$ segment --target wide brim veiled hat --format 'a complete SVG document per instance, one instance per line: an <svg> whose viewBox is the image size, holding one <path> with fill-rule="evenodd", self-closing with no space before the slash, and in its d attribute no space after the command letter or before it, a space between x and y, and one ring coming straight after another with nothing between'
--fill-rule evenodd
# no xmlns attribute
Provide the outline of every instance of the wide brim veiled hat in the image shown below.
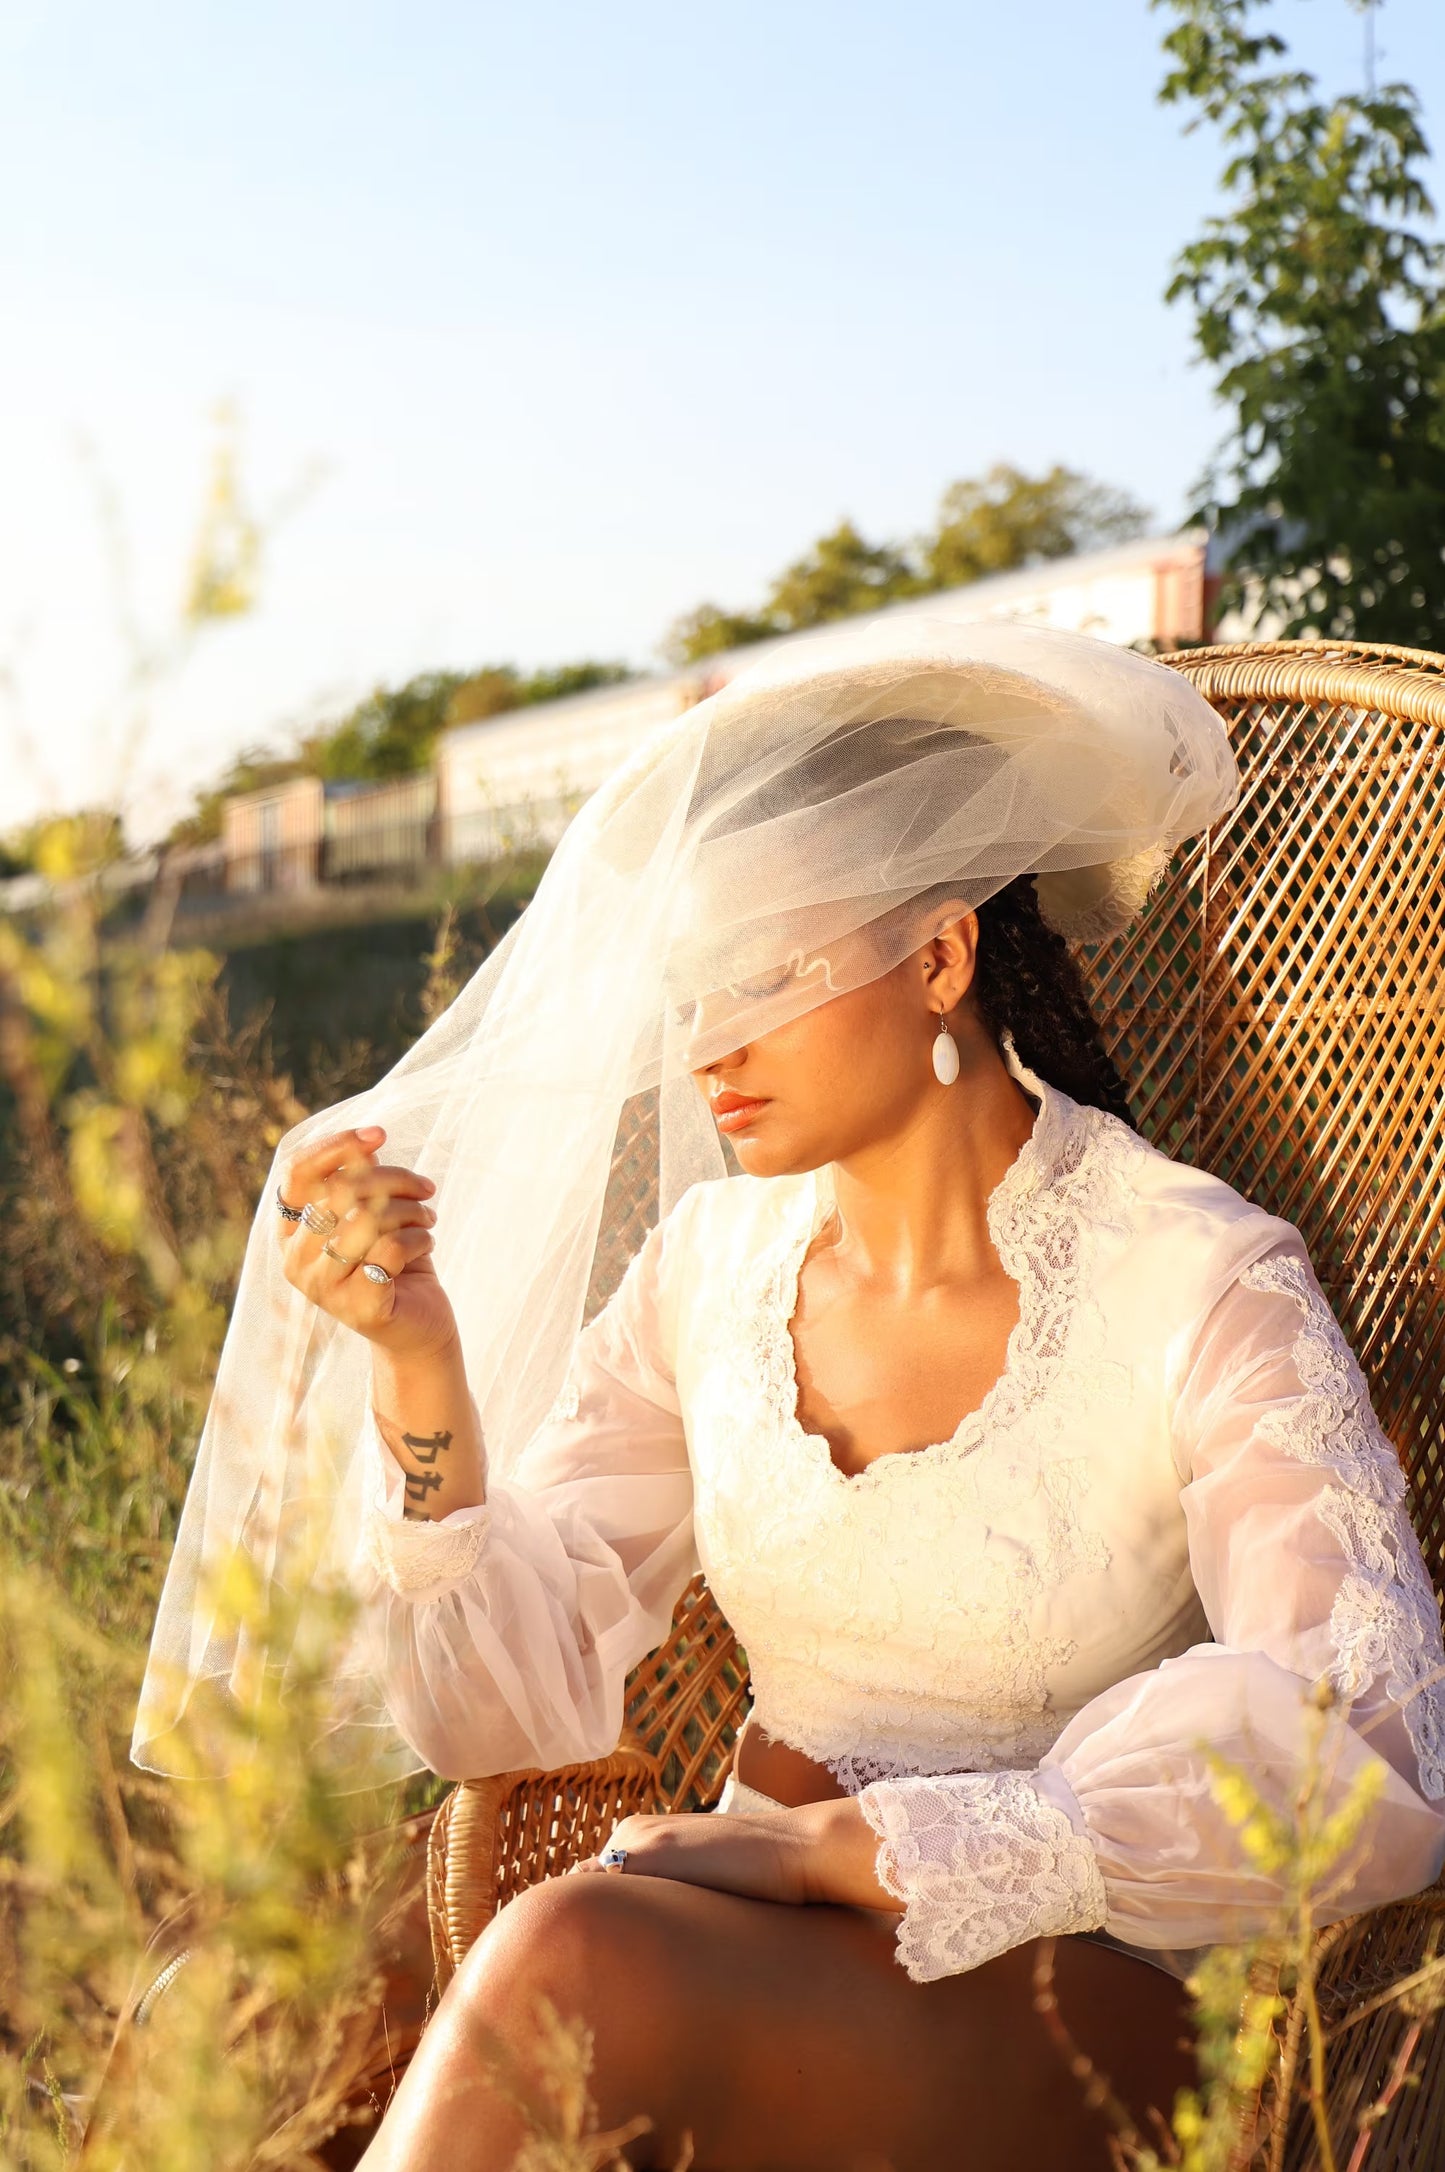
<svg viewBox="0 0 1445 2172"><path fill-rule="evenodd" d="M1026 765L1070 765L1087 785L1078 833L1050 840L1032 871L1045 921L1071 941L1105 941L1130 926L1161 878L1178 844L1227 811L1237 797L1238 775L1222 719L1185 679L1147 656L1086 635L1011 621L964 623L910 614L895 621L886 617L794 637L743 668L704 704L712 732L724 743L815 729L819 717L836 718L839 731L891 716L912 719L995 745ZM1099 853L1100 836L1116 837L1121 849Z"/></svg>

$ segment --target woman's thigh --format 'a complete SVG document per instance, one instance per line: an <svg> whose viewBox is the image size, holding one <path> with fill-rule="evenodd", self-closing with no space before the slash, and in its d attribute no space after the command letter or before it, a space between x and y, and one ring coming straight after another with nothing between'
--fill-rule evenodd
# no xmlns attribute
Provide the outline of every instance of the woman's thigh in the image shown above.
<svg viewBox="0 0 1445 2172"><path fill-rule="evenodd" d="M777 1906L658 1879L563 1879L519 1897L490 1926L438 2013L418 2061L366 2163L378 2172L445 2163L451 2172L500 2172L520 2136L484 2083L489 2047L500 2041L525 2070L530 2056L528 2028L539 1994L585 2025L594 2040L591 2091L604 2128L644 2114L652 2127L628 2152L636 2166L674 2166L690 2140L696 2172L941 2172L1030 2172L1050 2161L1083 2171L1109 2165L1104 2128L1033 2007L1033 1948L1022 1948L966 1975L917 1986L894 1959L894 1918L846 1908ZM1070 2032L1140 2116L1191 2078L1182 1993L1161 1971L1080 1940L1057 1946L1057 1994Z"/></svg>

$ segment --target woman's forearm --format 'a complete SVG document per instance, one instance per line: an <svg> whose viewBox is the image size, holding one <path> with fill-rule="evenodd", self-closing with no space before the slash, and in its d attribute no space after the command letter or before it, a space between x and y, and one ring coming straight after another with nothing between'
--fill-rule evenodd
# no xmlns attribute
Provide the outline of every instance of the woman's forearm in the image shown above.
<svg viewBox="0 0 1445 2172"><path fill-rule="evenodd" d="M405 1516L417 1520L435 1520L459 1509L482 1503L485 1495L482 1443L459 1342L454 1341L432 1356L399 1355L374 1346L372 1407L384 1441L405 1472Z"/></svg>

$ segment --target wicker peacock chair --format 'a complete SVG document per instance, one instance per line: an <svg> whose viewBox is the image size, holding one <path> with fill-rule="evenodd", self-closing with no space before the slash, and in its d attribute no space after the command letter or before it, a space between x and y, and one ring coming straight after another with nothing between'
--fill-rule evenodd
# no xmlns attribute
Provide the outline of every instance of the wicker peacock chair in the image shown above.
<svg viewBox="0 0 1445 2172"><path fill-rule="evenodd" d="M1437 1591L1445 1590L1445 1279L1441 1258L1445 1166L1445 656L1348 644L1276 644L1185 651L1167 658L1226 718L1244 782L1239 808L1211 836L1187 848L1138 927L1088 961L1096 997L1145 1134L1173 1155L1204 1165L1299 1228L1411 1481L1415 1521ZM620 1816L637 1809L697 1809L717 1800L748 1695L747 1663L701 1577L681 1596L669 1639L630 1676L620 1747L597 1763L462 1782L446 1800L431 1832L428 1891L438 1981L443 1986L478 1933L508 1896L594 1851ZM1358 2110L1379 2098L1401 2047L1399 2011L1368 2008L1373 1994L1415 1969L1445 1931L1445 1886L1322 1933L1324 2025L1330 2042L1329 2115L1345 2161ZM1445 2028L1434 2027L1369 2154L1370 2172L1392 2172L1445 2163ZM1301 2172L1314 2161L1311 2134L1291 2090L1302 2017L1291 2012L1272 2098L1286 2110L1242 2142L1235 2162ZM591 1303L602 1302L656 1212L639 1153L648 1111L619 1140L612 1180L634 1211L613 1258L599 1262Z"/></svg>

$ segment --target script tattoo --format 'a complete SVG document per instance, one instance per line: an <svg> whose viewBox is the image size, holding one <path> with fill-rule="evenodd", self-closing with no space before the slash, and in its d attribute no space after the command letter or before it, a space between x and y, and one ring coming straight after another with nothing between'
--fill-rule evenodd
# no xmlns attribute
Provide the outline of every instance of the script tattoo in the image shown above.
<svg viewBox="0 0 1445 2172"><path fill-rule="evenodd" d="M404 1516L425 1518L425 1507L430 1494L442 1486L443 1478L439 1471L429 1468L422 1472L406 1473ZM430 1436L414 1436L406 1432L401 1435L403 1445L420 1462L433 1467L439 1454L449 1449L453 1436L450 1431L442 1430Z"/></svg>

